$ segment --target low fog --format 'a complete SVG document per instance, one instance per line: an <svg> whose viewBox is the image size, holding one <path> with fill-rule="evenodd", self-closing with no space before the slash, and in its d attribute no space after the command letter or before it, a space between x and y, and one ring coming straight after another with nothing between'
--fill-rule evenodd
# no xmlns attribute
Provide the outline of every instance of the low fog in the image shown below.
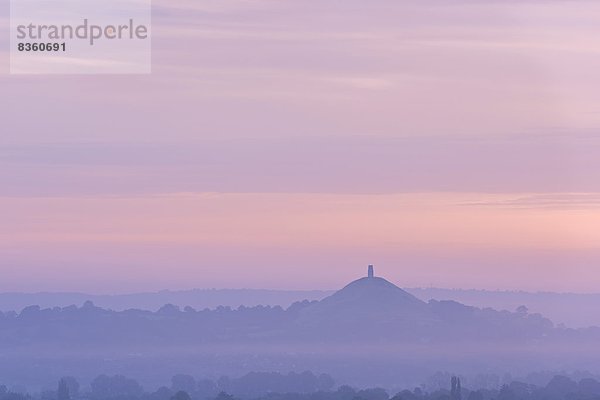
<svg viewBox="0 0 600 400"><path fill-rule="evenodd" d="M379 387L391 391L422 386L438 375L457 374L473 388L497 389L507 377L519 377L523 380L541 373L549 380L556 374L578 374L593 377L600 372L600 327L573 328L556 323L546 316L531 310L524 304L511 311L469 305L450 300L422 300L424 293L435 294L423 289L419 298L382 278L369 276L357 280L331 295L325 292L310 292L312 298L281 305L254 305L261 300L293 299L302 292L242 291L194 291L93 298L114 302L125 300L119 307L106 308L89 300L79 305L30 305L19 311L5 311L0 314L0 374L5 384L37 391L52 388L61 377L70 376L87 385L102 374L128 376L150 392L168 384L173 375L182 374L217 382L220 378L237 379L256 372L283 374L309 372L316 377L326 374L339 385L351 385L357 388ZM131 303L147 301L148 306L160 299L189 300L189 305L163 304L158 310L125 307ZM247 305L209 307L207 299L229 298L226 305L252 298ZM38 298L46 301L68 301L73 294L43 294ZM486 292L438 292L451 294L485 298ZM544 296L514 293L513 302ZM503 293L492 299L508 301L510 293ZM39 295L21 295L20 300L32 298Z"/></svg>

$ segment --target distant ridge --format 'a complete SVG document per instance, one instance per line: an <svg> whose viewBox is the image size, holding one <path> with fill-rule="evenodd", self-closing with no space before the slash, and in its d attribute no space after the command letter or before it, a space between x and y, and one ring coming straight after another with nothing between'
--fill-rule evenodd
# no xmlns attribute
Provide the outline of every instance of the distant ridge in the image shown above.
<svg viewBox="0 0 600 400"><path fill-rule="evenodd" d="M166 304L155 313L139 310L113 311L100 307L88 301L80 308L74 306L43 309L39 306L29 306L19 313L0 314L4 322L1 326L0 337L4 337L7 345L27 342L33 344L79 343L88 345L117 346L143 343L150 345L166 340L173 343L193 345L204 343L256 344L291 343L356 343L368 338L383 343L433 343L482 341L523 343L561 333L554 330L553 323L540 315L530 314L525 310L513 313L473 307L452 301L423 301L385 279L375 276L371 265L367 277L357 279L323 300L296 302L286 309L279 307L217 307L212 310ZM20 333L31 332L31 336Z"/></svg>
<svg viewBox="0 0 600 400"><path fill-rule="evenodd" d="M156 311L166 304L173 304L183 308L187 305L197 309L214 308L221 306L236 308L242 305L249 307L260 305L280 306L286 308L295 302L305 300L321 300L337 292L330 290L278 290L256 289L193 289L191 290L165 290L153 292L111 295L100 295L81 293L50 292L28 293L0 293L0 311L20 311L29 305L38 305L43 308L64 307L71 305L80 305L89 300L100 307L120 311L128 309L138 309ZM556 323L564 323L567 327L578 328L593 326L600 326L600 315L597 311L600 307L600 293L581 294L577 293L562 293L461 289L425 288L396 288L423 301L435 300L451 300L477 307L513 311L520 306L525 305L531 313L540 313Z"/></svg>
<svg viewBox="0 0 600 400"><path fill-rule="evenodd" d="M280 290L258 289L193 289L177 291L165 290L155 292L148 292L112 295L101 295L81 293L42 292L38 293L0 293L0 311L20 311L24 308L31 305L38 305L43 308L64 307L72 305L81 305L88 300L100 307L120 311L128 309L138 309L156 311L166 304L173 304L181 307L190 306L197 309L214 308L221 306L236 308L242 305L249 307L259 305L278 305L285 308L297 301L306 300L319 300L333 293L333 291L309 290Z"/></svg>

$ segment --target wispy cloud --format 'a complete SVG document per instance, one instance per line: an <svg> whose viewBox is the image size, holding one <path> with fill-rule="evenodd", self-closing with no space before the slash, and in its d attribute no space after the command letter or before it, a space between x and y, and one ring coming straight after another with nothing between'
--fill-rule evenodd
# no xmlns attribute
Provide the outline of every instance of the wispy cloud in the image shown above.
<svg viewBox="0 0 600 400"><path fill-rule="evenodd" d="M233 139L200 138L182 143L166 140L146 141L141 143L118 141L43 143L32 145L0 146L0 195L83 195L98 194L113 195L123 191L128 194L141 194L195 191L224 192L397 193L416 192L459 192L526 193L527 200L511 201L495 205L518 206L560 202L583 205L592 197L573 197L568 193L600 193L600 159L598 139L588 135L555 134L551 135L490 136L444 135L423 137L337 136L292 136L255 139L251 137ZM564 198L542 195L567 192ZM528 198L531 192L543 194L533 199Z"/></svg>
<svg viewBox="0 0 600 400"><path fill-rule="evenodd" d="M525 196L521 196L508 199L497 199L485 201L475 201L464 203L462 205L471 206L477 206L506 208L529 209L563 209L567 210L586 209L596 209L600 208L600 193L557 193L553 194L536 194Z"/></svg>

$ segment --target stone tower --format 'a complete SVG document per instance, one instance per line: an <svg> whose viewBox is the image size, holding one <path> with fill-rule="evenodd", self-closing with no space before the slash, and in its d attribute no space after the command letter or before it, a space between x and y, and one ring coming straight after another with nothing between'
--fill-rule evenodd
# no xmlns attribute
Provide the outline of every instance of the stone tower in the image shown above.
<svg viewBox="0 0 600 400"><path fill-rule="evenodd" d="M368 278L373 278L374 276L374 269L373 265L368 265Z"/></svg>

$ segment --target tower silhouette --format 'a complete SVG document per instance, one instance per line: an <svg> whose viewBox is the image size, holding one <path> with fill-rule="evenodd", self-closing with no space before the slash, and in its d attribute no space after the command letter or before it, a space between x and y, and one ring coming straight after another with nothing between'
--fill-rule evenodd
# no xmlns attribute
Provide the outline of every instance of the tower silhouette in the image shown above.
<svg viewBox="0 0 600 400"><path fill-rule="evenodd" d="M373 278L374 276L374 269L373 265L368 265L368 276L369 278Z"/></svg>

